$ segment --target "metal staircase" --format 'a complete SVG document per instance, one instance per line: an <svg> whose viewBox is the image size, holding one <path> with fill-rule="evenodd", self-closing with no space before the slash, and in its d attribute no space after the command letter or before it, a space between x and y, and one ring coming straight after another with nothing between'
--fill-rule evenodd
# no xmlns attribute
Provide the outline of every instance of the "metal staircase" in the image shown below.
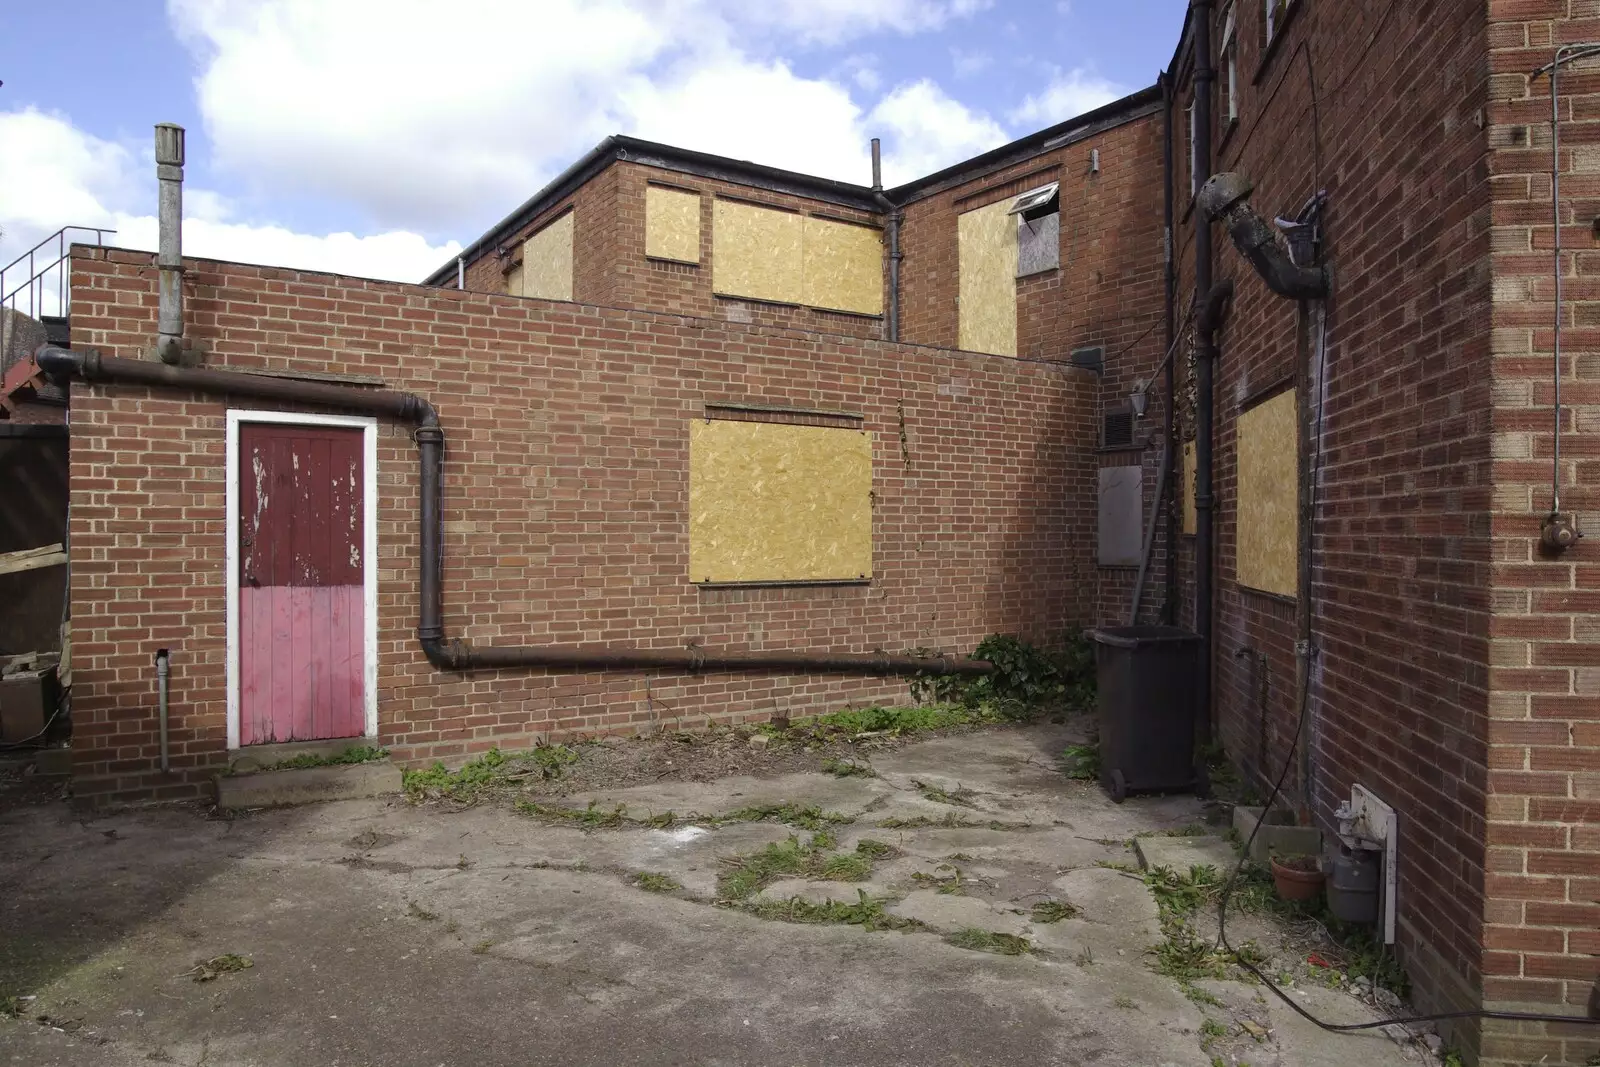
<svg viewBox="0 0 1600 1067"><path fill-rule="evenodd" d="M65 398L39 374L32 357L33 349L45 342L66 346L70 344L70 254L73 244L103 246L113 229L75 226L60 229L0 269L0 420L13 417L20 402L32 400L61 403Z"/></svg>

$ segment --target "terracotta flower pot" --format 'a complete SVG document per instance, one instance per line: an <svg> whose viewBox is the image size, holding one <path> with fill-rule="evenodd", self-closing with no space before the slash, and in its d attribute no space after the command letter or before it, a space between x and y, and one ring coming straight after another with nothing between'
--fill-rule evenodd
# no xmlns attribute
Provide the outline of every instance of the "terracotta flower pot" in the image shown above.
<svg viewBox="0 0 1600 1067"><path fill-rule="evenodd" d="M1273 857L1271 863L1276 891L1281 898L1292 901L1306 901L1315 899L1322 891L1326 875L1319 867L1308 870L1293 862L1286 864ZM1315 857L1300 858L1315 863Z"/></svg>

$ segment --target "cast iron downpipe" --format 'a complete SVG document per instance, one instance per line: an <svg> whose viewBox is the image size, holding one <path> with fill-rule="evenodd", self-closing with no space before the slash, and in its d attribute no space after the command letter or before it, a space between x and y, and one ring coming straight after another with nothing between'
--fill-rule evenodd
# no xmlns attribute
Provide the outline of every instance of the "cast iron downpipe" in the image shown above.
<svg viewBox="0 0 1600 1067"><path fill-rule="evenodd" d="M1165 349L1168 354L1163 375L1164 395L1166 399L1163 428L1167 450L1166 463L1168 472L1177 472L1178 450L1176 438L1176 373L1173 355L1176 336L1175 308L1177 279L1176 274L1174 221L1174 164L1172 119L1174 111L1174 91L1170 75L1164 72L1160 77L1165 115L1163 147L1164 203L1164 293ZM1180 529L1178 478L1169 479L1167 496L1160 504L1166 511L1167 544L1166 589L1161 618L1168 626L1177 623L1178 591L1178 534Z"/></svg>
<svg viewBox="0 0 1600 1067"><path fill-rule="evenodd" d="M1203 304L1198 311L1196 357L1196 453L1195 630L1201 639L1200 706L1204 730L1214 731L1214 711L1212 704L1213 641L1213 583L1215 562L1214 483L1213 457L1215 333L1221 301L1213 291L1213 250L1210 223L1204 212L1195 211L1195 298ZM1211 123L1212 88L1215 77L1211 44L1212 0L1191 0L1190 11L1194 32L1193 106L1195 135L1193 161L1194 174L1210 176L1212 164Z"/></svg>
<svg viewBox="0 0 1600 1067"><path fill-rule="evenodd" d="M1275 229L1250 206L1248 200L1254 185L1243 175L1233 171L1212 175L1197 194L1197 217L1224 222L1236 247L1251 263L1273 292L1289 299L1309 300L1326 298L1329 290L1329 281L1324 268L1296 264Z"/></svg>
<svg viewBox="0 0 1600 1067"><path fill-rule="evenodd" d="M491 646L476 648L444 636L442 599L442 471L444 435L434 406L415 394L282 379L207 368L190 368L69 351L49 345L40 348L35 359L43 372L60 379L78 377L87 382L120 383L358 411L414 424L420 464L420 563L418 640L429 662L438 669L455 671L534 667L591 670L618 669L656 669L694 671L774 670L817 673L893 675L982 675L994 672L990 662L961 657L790 651L723 652L707 649L646 649L628 646Z"/></svg>
<svg viewBox="0 0 1600 1067"><path fill-rule="evenodd" d="M892 342L899 342L900 282L900 268L903 257L900 248L900 232L903 213L883 194L881 176L881 147L879 138L871 138L872 194L875 201L887 215L888 267L888 278L887 339Z"/></svg>

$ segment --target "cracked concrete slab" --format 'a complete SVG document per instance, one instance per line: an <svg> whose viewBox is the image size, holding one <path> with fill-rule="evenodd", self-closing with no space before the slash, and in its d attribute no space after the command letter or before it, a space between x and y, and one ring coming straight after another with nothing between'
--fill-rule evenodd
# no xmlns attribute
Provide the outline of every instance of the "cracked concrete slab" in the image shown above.
<svg viewBox="0 0 1600 1067"><path fill-rule="evenodd" d="M1238 853L1224 838L1209 835L1193 836L1172 836L1148 835L1135 838L1135 847L1144 866L1148 869L1166 867L1176 872L1188 872L1194 866L1212 866L1225 877L1238 862Z"/></svg>
<svg viewBox="0 0 1600 1067"><path fill-rule="evenodd" d="M58 806L0 814L0 992L33 994L26 1021L0 1021L0 1063L114 1067L145 1061L221 1067L289 1063L434 1067L442 1063L604 1065L951 1067L958 1064L1207 1067L1199 1009L1145 963L1144 952L1159 933L1154 902L1139 879L1095 864L1128 862L1127 836L1192 823L1202 810L1193 797L1137 798L1117 807L1093 787L1064 780L1049 764L1070 728L992 729L908 745L878 758L881 778L792 775L598 790L562 801L577 806L626 804L631 814L721 814L755 805L814 805L855 819L830 828L836 844L778 822L631 824L595 831L486 804L464 809L373 798L211 820L186 809L153 809L85 820ZM768 898L856 902L861 889L928 925L905 932L770 921L718 896L717 876L734 861L790 838L823 858L877 840L870 881L842 884L788 876L761 887ZM1045 951L1018 958L947 945L941 933L971 927L1026 937ZM941 817L950 811L984 820L980 826L877 827L889 811ZM194 963L230 952L249 957L253 967L196 983ZM1065 900L1082 911L1057 923L1034 921L1034 903ZM683 888L651 893L631 883L642 872L665 875ZM1029 826L990 829L990 813L1026 814ZM1337 1049L1341 1039L1304 1034L1307 1049ZM969 802L939 804L914 778ZM959 894L936 891L959 876Z"/></svg>

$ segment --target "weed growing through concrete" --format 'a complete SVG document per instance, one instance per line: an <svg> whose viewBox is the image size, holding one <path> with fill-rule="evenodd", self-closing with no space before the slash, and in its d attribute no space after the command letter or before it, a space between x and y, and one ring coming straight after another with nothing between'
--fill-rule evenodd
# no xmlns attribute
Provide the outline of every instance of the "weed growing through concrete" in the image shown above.
<svg viewBox="0 0 1600 1067"><path fill-rule="evenodd" d="M1200 1030L1202 1051L1210 1052L1213 1044L1217 1041L1228 1036L1229 1032L1227 1027L1213 1019L1208 1018L1203 1021Z"/></svg>
<svg viewBox="0 0 1600 1067"><path fill-rule="evenodd" d="M1070 903L1051 898L1034 903L1031 910L1031 918L1033 922L1043 924L1051 924L1060 922L1074 917L1080 913L1080 909Z"/></svg>
<svg viewBox="0 0 1600 1067"><path fill-rule="evenodd" d="M406 795L413 801L444 798L462 802L472 802L479 798L482 792L502 776L507 757L496 748L464 764L455 772L448 770L442 762L436 762L430 769L405 771L403 779Z"/></svg>
<svg viewBox="0 0 1600 1067"><path fill-rule="evenodd" d="M370 746L355 746L330 755L308 753L282 760L261 769L266 770L303 769L317 767L359 764L387 759L389 754L387 749Z"/></svg>
<svg viewBox="0 0 1600 1067"><path fill-rule="evenodd" d="M847 825L854 822L854 817L836 812L825 811L815 806L802 806L786 803L777 805L751 806L704 820L708 825L717 826L733 823L772 821L812 831L822 830L831 825Z"/></svg>
<svg viewBox="0 0 1600 1067"><path fill-rule="evenodd" d="M834 881L863 881L871 874L871 859L859 853L829 853L792 835L787 841L768 845L760 851L728 860L719 882L719 897L724 900L743 901L765 886L785 876L795 876Z"/></svg>
<svg viewBox="0 0 1600 1067"><path fill-rule="evenodd" d="M515 810L526 815L575 823L584 830L611 829L627 823L626 806L619 805L612 809L601 808L593 800L585 809L569 808L556 805L546 805L524 800L514 804Z"/></svg>
<svg viewBox="0 0 1600 1067"><path fill-rule="evenodd" d="M977 795L974 791L959 787L951 792L914 779L912 783L923 798L941 804L971 808L977 807L972 798Z"/></svg>
<svg viewBox="0 0 1600 1067"><path fill-rule="evenodd" d="M433 921L439 919L437 914L422 907L415 901L407 901L407 914L411 917L423 921Z"/></svg>
<svg viewBox="0 0 1600 1067"><path fill-rule="evenodd" d="M925 925L919 921L900 917L887 912L885 899L868 897L864 890L858 890L858 901L851 903L830 900L822 903L812 903L798 897L785 901L758 900L744 905L745 909L758 917L771 920L800 923L857 925L869 931L925 929Z"/></svg>
<svg viewBox="0 0 1600 1067"><path fill-rule="evenodd" d="M1113 1001L1113 1005L1119 1009L1128 1010L1138 1010L1138 1005L1133 999L1125 995L1118 994Z"/></svg>
<svg viewBox="0 0 1600 1067"><path fill-rule="evenodd" d="M959 948L1004 955L1018 956L1036 951L1033 945L1025 938L1010 934L988 931L977 928L966 928L945 937L946 942Z"/></svg>
<svg viewBox="0 0 1600 1067"><path fill-rule="evenodd" d="M495 943L491 940L485 939L477 942L472 946L471 951L475 954L483 955L488 953Z"/></svg>
<svg viewBox="0 0 1600 1067"><path fill-rule="evenodd" d="M772 724L762 727L762 731L800 742L817 743L865 734L891 736L964 726L990 724L1006 721L1008 717L991 707L966 705L959 703L932 703L901 707L871 707L863 709L847 709L815 717L792 720L786 730Z"/></svg>
<svg viewBox="0 0 1600 1067"><path fill-rule="evenodd" d="M1211 993L1187 981L1180 981L1179 988L1186 998L1198 1006L1207 1007L1223 1007L1223 1002Z"/></svg>
<svg viewBox="0 0 1600 1067"><path fill-rule="evenodd" d="M964 895L963 883L960 869L949 863L941 863L934 868L931 873L915 872L911 875L912 881L924 886L932 886L939 893L947 895Z"/></svg>
<svg viewBox="0 0 1600 1067"><path fill-rule="evenodd" d="M897 850L885 843L874 839L864 838L856 844L856 851L860 854L874 860L887 858L896 854Z"/></svg>
<svg viewBox="0 0 1600 1067"><path fill-rule="evenodd" d="M1084 781L1093 781L1099 778L1101 767L1101 760L1098 746L1093 744L1069 745L1062 753L1060 764L1064 774L1070 779Z"/></svg>
<svg viewBox="0 0 1600 1067"><path fill-rule="evenodd" d="M682 885L668 875L652 872L639 872L630 879L630 884L636 887L647 891L661 893L670 893L683 889Z"/></svg>
<svg viewBox="0 0 1600 1067"><path fill-rule="evenodd" d="M879 828L890 829L941 828L987 828L995 831L1028 829L1033 824L1027 823L1004 822L999 820L984 821L971 819L956 812L951 812L940 818L934 818L927 816L918 816L907 818L892 817L881 820L876 824Z"/></svg>
<svg viewBox="0 0 1600 1067"><path fill-rule="evenodd" d="M854 777L876 777L876 773L868 764L854 760L839 759L830 757L824 759L821 766L823 771L839 778Z"/></svg>
<svg viewBox="0 0 1600 1067"><path fill-rule="evenodd" d="M580 758L578 752L563 744L540 744L524 757L544 779L559 779L564 775L566 767L576 763Z"/></svg>

